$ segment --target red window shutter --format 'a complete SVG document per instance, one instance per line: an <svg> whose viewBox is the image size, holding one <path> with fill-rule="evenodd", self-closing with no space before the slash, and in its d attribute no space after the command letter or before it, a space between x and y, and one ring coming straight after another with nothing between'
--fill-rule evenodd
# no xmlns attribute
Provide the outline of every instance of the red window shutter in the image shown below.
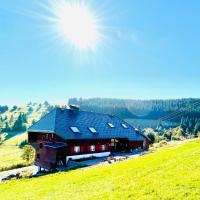
<svg viewBox="0 0 200 200"><path fill-rule="evenodd" d="M90 153L91 149L91 145L88 145L88 150Z"/></svg>
<svg viewBox="0 0 200 200"><path fill-rule="evenodd" d="M81 145L80 150L82 152L84 152L84 145Z"/></svg>
<svg viewBox="0 0 200 200"><path fill-rule="evenodd" d="M101 151L101 146L102 145L98 144L96 146L96 151Z"/></svg>
<svg viewBox="0 0 200 200"><path fill-rule="evenodd" d="M74 146L70 146L70 153L73 154L74 152Z"/></svg>
<svg viewBox="0 0 200 200"><path fill-rule="evenodd" d="M106 151L110 150L109 149L109 143L107 143L106 146Z"/></svg>

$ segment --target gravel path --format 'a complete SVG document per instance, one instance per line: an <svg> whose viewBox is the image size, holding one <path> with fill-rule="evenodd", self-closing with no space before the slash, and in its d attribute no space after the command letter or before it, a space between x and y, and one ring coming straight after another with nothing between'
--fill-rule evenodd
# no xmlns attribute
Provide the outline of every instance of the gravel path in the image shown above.
<svg viewBox="0 0 200 200"><path fill-rule="evenodd" d="M15 169L14 169L6 171L0 172L0 181L4 178L9 176L12 175L16 175L16 174L21 172L24 171L29 170L33 172L33 175L37 173L38 171L38 167L34 165L35 166L31 166Z"/></svg>

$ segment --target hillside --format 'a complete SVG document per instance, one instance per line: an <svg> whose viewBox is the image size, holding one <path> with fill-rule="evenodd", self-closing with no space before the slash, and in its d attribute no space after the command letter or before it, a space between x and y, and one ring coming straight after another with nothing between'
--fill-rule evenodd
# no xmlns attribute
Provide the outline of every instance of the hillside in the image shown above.
<svg viewBox="0 0 200 200"><path fill-rule="evenodd" d="M77 98L72 98L68 100L70 104L75 104L79 105L81 109L91 111L106 113L116 115L124 119L130 118L133 119L140 119L157 120L162 117L170 114L178 110L183 111L181 115L178 115L171 120L175 122L180 122L181 118L185 116L192 118L200 118L200 99L194 99L190 98L186 99L179 99L161 100L157 99L153 100L144 100L126 99L122 99L100 98L91 98L87 99Z"/></svg>
<svg viewBox="0 0 200 200"><path fill-rule="evenodd" d="M42 199L121 199L188 199L194 200L199 199L200 193L200 140L194 140L184 144L172 147L165 147L157 152L134 159L110 165L79 169L67 172L57 173L36 178L16 180L10 181L0 184L0 199L8 200L9 199L38 199L39 196Z"/></svg>
<svg viewBox="0 0 200 200"><path fill-rule="evenodd" d="M31 102L27 104L22 106L16 106L16 105L11 107L5 106L0 106L0 133L4 134L6 140L6 144L9 145L20 145L21 142L26 139L25 134L27 128L37 121L44 115L50 111L53 107L52 105L48 104L48 102L44 102L43 104L39 103L31 103Z"/></svg>
<svg viewBox="0 0 200 200"><path fill-rule="evenodd" d="M6 168L12 168L18 165L25 165L27 164L21 157L23 151L21 147L21 143L22 145L27 139L26 129L31 126L34 122L40 119L41 117L52 109L52 105L50 105L46 102L42 103L43 104L35 103L31 103L31 102L27 104L22 106L14 106L10 107L6 106L0 106L0 143L1 144L1 140L1 136L3 136L4 140L2 145L1 145L0 146L0 171L4 170ZM21 119L20 116L24 116ZM24 120L19 120L22 119Z"/></svg>

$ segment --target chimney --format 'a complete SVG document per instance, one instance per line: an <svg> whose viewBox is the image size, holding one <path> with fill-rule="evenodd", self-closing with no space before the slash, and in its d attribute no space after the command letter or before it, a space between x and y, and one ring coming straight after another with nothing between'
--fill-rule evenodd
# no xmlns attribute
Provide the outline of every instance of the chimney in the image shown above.
<svg viewBox="0 0 200 200"><path fill-rule="evenodd" d="M67 108L66 105L61 105L60 108L61 112L62 112Z"/></svg>
<svg viewBox="0 0 200 200"><path fill-rule="evenodd" d="M75 111L79 111L79 106L78 105L70 104L69 106L70 110Z"/></svg>

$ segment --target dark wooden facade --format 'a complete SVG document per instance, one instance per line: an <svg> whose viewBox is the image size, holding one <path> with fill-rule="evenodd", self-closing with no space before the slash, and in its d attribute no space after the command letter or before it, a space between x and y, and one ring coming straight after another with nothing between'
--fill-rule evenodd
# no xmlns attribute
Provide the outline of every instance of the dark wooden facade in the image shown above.
<svg viewBox="0 0 200 200"><path fill-rule="evenodd" d="M114 138L110 139L89 139L65 140L53 133L49 133L29 132L28 137L29 142L35 147L36 153L35 164L41 167L49 170L54 168L60 165L66 165L66 157L69 156L75 155L95 153L106 152L127 152L133 150L137 148L146 149L148 148L148 140L135 141L130 141L125 138L118 139ZM78 151L75 150L78 149ZM145 145L144 142L145 141Z"/></svg>

